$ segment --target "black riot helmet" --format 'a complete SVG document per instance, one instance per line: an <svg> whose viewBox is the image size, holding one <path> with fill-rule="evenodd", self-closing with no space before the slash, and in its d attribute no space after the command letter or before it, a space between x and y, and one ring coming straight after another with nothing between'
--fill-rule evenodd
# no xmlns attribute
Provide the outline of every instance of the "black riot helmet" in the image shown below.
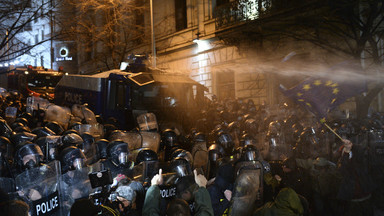
<svg viewBox="0 0 384 216"><path fill-rule="evenodd" d="M148 148L143 148L138 154L136 158L136 164L140 164L141 162L148 161L158 161L158 157L156 153L152 150Z"/></svg>
<svg viewBox="0 0 384 216"><path fill-rule="evenodd" d="M58 160L58 146L60 145L61 141L60 136L48 136L44 137L41 137L36 140L36 144L39 145L39 146L43 153L44 157L44 162L46 163L54 160Z"/></svg>
<svg viewBox="0 0 384 216"><path fill-rule="evenodd" d="M216 161L225 156L225 151L223 147L221 145L217 144L213 144L208 148L209 160L212 161Z"/></svg>
<svg viewBox="0 0 384 216"><path fill-rule="evenodd" d="M47 122L45 125L45 127L49 128L51 130L57 135L61 135L64 131L64 129L58 122L54 121L49 121L51 122Z"/></svg>
<svg viewBox="0 0 384 216"><path fill-rule="evenodd" d="M97 146L100 159L107 159L108 155L107 157L107 147L109 143L109 141L105 139L100 139L94 143L97 145Z"/></svg>
<svg viewBox="0 0 384 216"><path fill-rule="evenodd" d="M71 170L79 170L85 167L86 162L86 158L83 152L78 148L74 146L70 146L65 148L61 151L59 155L59 159L61 163L62 173L65 173Z"/></svg>
<svg viewBox="0 0 384 216"><path fill-rule="evenodd" d="M165 129L161 134L161 140L163 144L166 148L171 148L176 145L177 145L177 135L175 131L171 129Z"/></svg>
<svg viewBox="0 0 384 216"><path fill-rule="evenodd" d="M29 123L33 118L32 114L27 112L24 112L22 113L17 117L21 118L25 118Z"/></svg>
<svg viewBox="0 0 384 216"><path fill-rule="evenodd" d="M84 133L80 135L83 140L83 142L80 146L79 149L80 147L88 158L90 154L92 156L96 154L96 148L94 144L95 144L95 138L88 132L84 132Z"/></svg>
<svg viewBox="0 0 384 216"><path fill-rule="evenodd" d="M124 165L128 163L128 157L129 151L128 144L125 142L121 140L117 140L110 142L107 147L107 153L108 159L109 159L116 165Z"/></svg>
<svg viewBox="0 0 384 216"><path fill-rule="evenodd" d="M229 133L224 132L220 132L222 133L219 133L217 139L217 143L223 147L227 155L231 154L234 146L234 143L232 137Z"/></svg>
<svg viewBox="0 0 384 216"><path fill-rule="evenodd" d="M37 144L29 142L27 143L20 144L15 148L17 149L15 155L15 160L19 169L22 171L33 168L38 167L39 167L43 159L43 154L40 148Z"/></svg>
<svg viewBox="0 0 384 216"><path fill-rule="evenodd" d="M73 133L79 135L80 135L79 132L73 129L70 129L65 131L61 134L64 136L68 134L72 134Z"/></svg>
<svg viewBox="0 0 384 216"><path fill-rule="evenodd" d="M241 146L252 145L256 145L256 141L252 135L248 134L243 134L240 140L240 142Z"/></svg>
<svg viewBox="0 0 384 216"><path fill-rule="evenodd" d="M15 133L26 132L31 133L31 131L29 127L27 126L18 126L20 127L16 127L13 131Z"/></svg>
<svg viewBox="0 0 384 216"><path fill-rule="evenodd" d="M208 141L206 139L206 135L204 133L200 132L199 132L197 133L196 133L193 139L195 143L198 142L204 142Z"/></svg>
<svg viewBox="0 0 384 216"><path fill-rule="evenodd" d="M14 122L9 125L10 126L12 130L14 130L19 127L23 127L26 125L24 125L20 122Z"/></svg>
<svg viewBox="0 0 384 216"><path fill-rule="evenodd" d="M253 145L246 145L243 149L243 156L245 161L255 161L260 160L259 153L259 152L255 146Z"/></svg>
<svg viewBox="0 0 384 216"><path fill-rule="evenodd" d="M32 142L37 136L34 134L26 132L20 132L11 136L10 141L16 146L17 146L26 142Z"/></svg>
<svg viewBox="0 0 384 216"><path fill-rule="evenodd" d="M74 146L78 147L83 144L83 140L80 135L79 135L76 133L70 133L62 136L62 140L63 148L65 148L69 146Z"/></svg>
<svg viewBox="0 0 384 216"><path fill-rule="evenodd" d="M12 130L11 128L4 119L0 118L0 136L4 136L5 137L10 138L12 134Z"/></svg>
<svg viewBox="0 0 384 216"><path fill-rule="evenodd" d="M35 128L30 132L37 135L37 138L49 136L53 136L56 135L53 131L46 127L39 127Z"/></svg>
<svg viewBox="0 0 384 216"><path fill-rule="evenodd" d="M189 151L182 149L178 149L174 151L173 151L171 156L173 161L176 158L182 158L186 160L190 165L192 168L193 161L193 157Z"/></svg>
<svg viewBox="0 0 384 216"><path fill-rule="evenodd" d="M24 125L24 126L28 126L28 120L26 118L22 118L18 117L20 118L16 118L14 122L18 122Z"/></svg>
<svg viewBox="0 0 384 216"><path fill-rule="evenodd" d="M180 157L175 157L171 162L171 166L172 172L174 172L176 173L178 177L190 176L193 175L191 166L189 162L185 159Z"/></svg>

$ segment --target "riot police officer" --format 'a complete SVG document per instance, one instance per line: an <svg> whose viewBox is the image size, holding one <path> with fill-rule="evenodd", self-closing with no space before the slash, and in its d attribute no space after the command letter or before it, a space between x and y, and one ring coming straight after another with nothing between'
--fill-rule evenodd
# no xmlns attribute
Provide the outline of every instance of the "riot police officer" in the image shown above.
<svg viewBox="0 0 384 216"><path fill-rule="evenodd" d="M103 162L105 169L110 169L113 178L117 176L118 174L122 174L130 178L134 177L133 176L133 170L134 163L130 161L129 161L128 157L129 153L128 143L125 142L121 140L116 140L109 143L106 150L107 156L107 160Z"/></svg>

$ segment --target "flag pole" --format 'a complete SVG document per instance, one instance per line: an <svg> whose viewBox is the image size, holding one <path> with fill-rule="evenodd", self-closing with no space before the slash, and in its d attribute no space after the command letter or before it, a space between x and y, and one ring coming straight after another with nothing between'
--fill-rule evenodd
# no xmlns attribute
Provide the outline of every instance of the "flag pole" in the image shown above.
<svg viewBox="0 0 384 216"><path fill-rule="evenodd" d="M332 132L342 141L344 140L341 136L334 131L327 123L323 122L324 125Z"/></svg>

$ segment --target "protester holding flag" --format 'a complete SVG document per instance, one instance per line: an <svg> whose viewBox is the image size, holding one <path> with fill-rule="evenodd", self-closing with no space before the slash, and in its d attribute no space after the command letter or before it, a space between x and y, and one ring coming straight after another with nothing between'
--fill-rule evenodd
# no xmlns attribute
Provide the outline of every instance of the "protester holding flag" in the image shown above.
<svg viewBox="0 0 384 216"><path fill-rule="evenodd" d="M373 207L371 201L371 195L375 188L375 186L369 168L367 150L358 145L353 145L350 140L344 139L342 148L340 150L340 157L338 165L342 178L339 190L337 197L345 203L341 206L340 213L350 216L356 216L373 215Z"/></svg>

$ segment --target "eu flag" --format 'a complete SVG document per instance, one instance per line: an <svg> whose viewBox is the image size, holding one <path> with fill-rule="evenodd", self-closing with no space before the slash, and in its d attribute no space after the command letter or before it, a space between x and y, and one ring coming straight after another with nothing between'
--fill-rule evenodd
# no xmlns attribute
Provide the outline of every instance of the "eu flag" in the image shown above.
<svg viewBox="0 0 384 216"><path fill-rule="evenodd" d="M327 116L328 112L335 108L339 105L343 103L349 98L364 92L368 89L365 81L361 80L343 79L333 79L331 76L332 72L337 72L336 68L339 68L347 63L342 63L330 69L329 72L331 72L327 78L319 77L311 77L303 81L303 82L292 88L287 90L281 87L280 88L284 95L292 99L297 103L301 105L313 113L322 120Z"/></svg>

